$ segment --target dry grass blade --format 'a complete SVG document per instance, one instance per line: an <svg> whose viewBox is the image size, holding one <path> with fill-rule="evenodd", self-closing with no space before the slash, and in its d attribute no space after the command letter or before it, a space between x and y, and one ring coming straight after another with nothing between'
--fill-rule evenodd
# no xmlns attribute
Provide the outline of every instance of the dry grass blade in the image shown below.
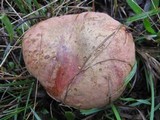
<svg viewBox="0 0 160 120"><path fill-rule="evenodd" d="M128 119L141 120L147 120L144 114L144 111L142 111L135 107L125 106L120 106L118 107L122 110L121 111L120 113L122 117ZM136 113L137 111L139 113ZM134 112L135 110L136 112Z"/></svg>
<svg viewBox="0 0 160 120"><path fill-rule="evenodd" d="M10 48L8 52L5 56L5 57L0 64L0 68L1 68L9 55L13 49L20 41L23 35L14 43L13 47Z"/></svg>
<svg viewBox="0 0 160 120"><path fill-rule="evenodd" d="M11 77L1 77L0 80L20 80L27 79L33 76L29 75L26 75L28 76L23 76Z"/></svg>
<svg viewBox="0 0 160 120"><path fill-rule="evenodd" d="M50 6L58 1L59 0L55 0L46 5L28 14L20 19L13 21L15 22L12 22L12 24L14 24L22 20L21 19L24 19L27 18L32 15L45 8ZM0 29L0 31L4 30L4 27Z"/></svg>
<svg viewBox="0 0 160 120"><path fill-rule="evenodd" d="M142 58L143 58L145 63L147 67L157 79L160 79L160 62L158 61L148 53L147 52L146 50L145 52L139 49L137 49L138 54L140 54Z"/></svg>

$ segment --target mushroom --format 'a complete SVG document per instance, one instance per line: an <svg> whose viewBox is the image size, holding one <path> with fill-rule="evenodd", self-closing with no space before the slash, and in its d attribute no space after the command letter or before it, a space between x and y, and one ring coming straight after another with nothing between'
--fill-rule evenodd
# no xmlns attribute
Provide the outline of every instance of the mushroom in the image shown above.
<svg viewBox="0 0 160 120"><path fill-rule="evenodd" d="M26 66L28 70L33 76L37 78L48 94L50 96L54 99L72 107L79 109L87 109L104 107L111 102L115 100L121 95L125 88L124 81L125 83L125 79L132 69L135 61L135 47L132 36L126 29L124 25L115 20L108 15L104 13L92 12L83 12L85 13L77 14L67 15L56 17L51 18L43 21L31 27L25 34L23 38L22 47L24 59Z"/></svg>

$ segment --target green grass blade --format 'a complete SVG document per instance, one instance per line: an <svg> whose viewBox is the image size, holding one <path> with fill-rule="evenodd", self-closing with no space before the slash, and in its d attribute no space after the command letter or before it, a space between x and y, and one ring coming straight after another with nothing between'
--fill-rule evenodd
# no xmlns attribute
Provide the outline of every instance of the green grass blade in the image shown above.
<svg viewBox="0 0 160 120"><path fill-rule="evenodd" d="M34 83L32 83L29 90L27 99L24 112L23 119L25 119L25 117L27 110L29 107L29 102L32 91Z"/></svg>
<svg viewBox="0 0 160 120"><path fill-rule="evenodd" d="M127 0L128 5L129 5L136 14L140 14L143 13L143 9L133 0ZM143 22L145 29L150 33L155 34L156 33L152 27L152 25L149 20L148 18L145 18Z"/></svg>
<svg viewBox="0 0 160 120"><path fill-rule="evenodd" d="M149 74L150 85L151 89L151 111L150 120L154 120L154 103L155 105L154 100L154 85L153 81L152 76L153 75Z"/></svg>
<svg viewBox="0 0 160 120"><path fill-rule="evenodd" d="M111 109L112 107L113 113L114 113L117 120L121 120L121 118L117 109L115 105L113 104L111 104Z"/></svg>
<svg viewBox="0 0 160 120"><path fill-rule="evenodd" d="M7 115L6 116L1 118L1 120L6 120L10 119L11 120L11 118L14 116L11 114Z"/></svg>
<svg viewBox="0 0 160 120"><path fill-rule="evenodd" d="M42 120L34 110L30 107L31 110L36 119L37 120Z"/></svg>
<svg viewBox="0 0 160 120"><path fill-rule="evenodd" d="M141 99L127 98L120 98L120 100L127 102L131 102L133 103L129 105L131 106L140 105L142 104L151 105L150 101L149 103L150 99Z"/></svg>
<svg viewBox="0 0 160 120"><path fill-rule="evenodd" d="M92 108L94 109L84 110L80 110L81 114L86 115L88 115L96 113L104 109L96 108Z"/></svg>
<svg viewBox="0 0 160 120"><path fill-rule="evenodd" d="M125 85L127 85L133 77L135 75L137 68L137 61L136 61L131 71L127 77L126 77L125 81Z"/></svg>
<svg viewBox="0 0 160 120"><path fill-rule="evenodd" d="M14 36L14 32L13 27L9 19L6 14L2 14L0 17L0 18L2 22L5 26L5 28L7 31L9 35L10 39L10 41L12 41Z"/></svg>
<svg viewBox="0 0 160 120"><path fill-rule="evenodd" d="M10 110L6 110L2 111L5 113L3 114L7 114L5 116L0 119L1 120L9 120L7 119L11 120L12 117L13 119L15 115L17 115L23 111L24 111L24 108L22 107L18 107L20 108L15 108Z"/></svg>
<svg viewBox="0 0 160 120"><path fill-rule="evenodd" d="M153 29L151 24L148 18L145 18L143 22L145 28L149 33L156 34L155 30Z"/></svg>
<svg viewBox="0 0 160 120"><path fill-rule="evenodd" d="M33 0L33 2L37 9L41 8L40 7L39 2L38 4L37 0Z"/></svg>
<svg viewBox="0 0 160 120"><path fill-rule="evenodd" d="M137 102L135 102L129 105L130 106L135 107L141 105L150 105L152 104L148 101L144 100L137 100Z"/></svg>
<svg viewBox="0 0 160 120"><path fill-rule="evenodd" d="M10 45L11 47L10 43L9 43L6 48L3 55L2 59L4 59L7 54L10 50Z"/></svg>
<svg viewBox="0 0 160 120"><path fill-rule="evenodd" d="M145 100L141 99L140 99L136 100L136 101L142 104L151 105L151 103L147 100L143 99Z"/></svg>
<svg viewBox="0 0 160 120"><path fill-rule="evenodd" d="M28 9L31 13L32 11L32 0L28 0L24 1L26 2L26 7L28 7L27 11Z"/></svg>
<svg viewBox="0 0 160 120"><path fill-rule="evenodd" d="M32 1L33 0L26 0L26 1L29 5L31 9L31 7L32 3L31 5Z"/></svg>
<svg viewBox="0 0 160 120"><path fill-rule="evenodd" d="M160 0L151 0L152 4L151 9L153 9L158 8L160 4Z"/></svg>
<svg viewBox="0 0 160 120"><path fill-rule="evenodd" d="M132 9L136 14L139 14L143 12L142 8L134 1L136 0L127 0L127 3Z"/></svg>
<svg viewBox="0 0 160 120"><path fill-rule="evenodd" d="M151 73L149 73L145 68L146 79L150 85L151 95L151 107L150 116L150 120L154 120L154 116L155 104L154 99L155 101L155 97L154 94L155 96L154 91L154 81Z"/></svg>
<svg viewBox="0 0 160 120"><path fill-rule="evenodd" d="M160 13L160 8L152 10L151 10L148 12L144 12L140 14L138 14L132 17L129 17L127 20L128 23L134 22L135 21L144 19L150 16L156 15L156 14Z"/></svg>
<svg viewBox="0 0 160 120"><path fill-rule="evenodd" d="M33 81L29 81L27 78L27 80L19 81L12 81L8 83L0 84L0 87L7 87L15 85L20 85L31 84L32 82Z"/></svg>
<svg viewBox="0 0 160 120"><path fill-rule="evenodd" d="M75 115L70 111L66 111L65 114L66 119L69 120L74 120L75 119Z"/></svg>
<svg viewBox="0 0 160 120"><path fill-rule="evenodd" d="M119 99L123 101L130 102L135 101L137 99L131 98L121 98Z"/></svg>
<svg viewBox="0 0 160 120"><path fill-rule="evenodd" d="M154 111L156 111L160 109L160 103L156 105Z"/></svg>
<svg viewBox="0 0 160 120"><path fill-rule="evenodd" d="M23 3L21 0L16 0L13 2L15 2L17 6L20 10L21 12L26 13L28 12L26 11Z"/></svg>

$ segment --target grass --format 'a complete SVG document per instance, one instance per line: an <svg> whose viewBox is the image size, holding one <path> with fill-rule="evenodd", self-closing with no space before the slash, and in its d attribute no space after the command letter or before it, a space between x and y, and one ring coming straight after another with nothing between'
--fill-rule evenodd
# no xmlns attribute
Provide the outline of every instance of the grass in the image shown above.
<svg viewBox="0 0 160 120"><path fill-rule="evenodd" d="M136 0L100 0L102 1L94 0L83 1L81 0L46 0L42 1L34 0L17 0L13 1L5 0L1 0L0 29L0 109L0 119L3 120L28 120L32 119L37 120L46 120L44 119L53 120L87 120L91 119L96 120L121 120L125 119L132 120L130 119L139 120L160 120L160 89L159 91L160 83L160 29L160 0L144 0L136 2ZM137 62L131 73L126 79L126 89L123 94L118 100L102 109L92 109L87 111L83 110L80 111L64 105L55 101L48 96L36 79L27 72L24 63L21 48L21 39L26 30L38 22L51 17L69 14L80 13L86 11L95 11L93 10L107 13L128 27L129 32L132 32L136 46L136 52Z"/></svg>

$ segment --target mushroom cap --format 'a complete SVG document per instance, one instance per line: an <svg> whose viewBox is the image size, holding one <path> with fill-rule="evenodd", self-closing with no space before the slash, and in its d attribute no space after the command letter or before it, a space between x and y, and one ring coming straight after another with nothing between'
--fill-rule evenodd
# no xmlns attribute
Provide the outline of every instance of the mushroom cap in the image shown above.
<svg viewBox="0 0 160 120"><path fill-rule="evenodd" d="M135 60L135 47L132 36L131 34L127 32L126 28L120 23L104 13L92 12L85 12L80 14L66 15L58 17L54 17L38 23L30 28L25 34L23 38L22 47L24 59L26 66L28 70L33 76L37 78L42 85L50 96L58 101L60 101L67 105L80 109L100 108L117 99L121 95L125 88L124 83L127 76L130 72L134 64Z"/></svg>

